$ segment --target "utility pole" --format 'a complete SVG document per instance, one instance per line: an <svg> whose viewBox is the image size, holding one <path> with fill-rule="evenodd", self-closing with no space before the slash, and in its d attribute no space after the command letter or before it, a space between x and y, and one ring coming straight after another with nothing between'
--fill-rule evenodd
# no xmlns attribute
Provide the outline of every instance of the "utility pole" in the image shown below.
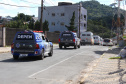
<svg viewBox="0 0 126 84"><path fill-rule="evenodd" d="M120 32L119 34L120 30L119 32L120 28L120 0L118 0L118 6L117 19L117 43L119 43L119 38Z"/></svg>
<svg viewBox="0 0 126 84"><path fill-rule="evenodd" d="M41 0L41 12L40 25L40 30L43 31L43 0Z"/></svg>
<svg viewBox="0 0 126 84"><path fill-rule="evenodd" d="M80 17L81 13L81 4L80 2L79 9L79 39L80 37L80 19L81 15Z"/></svg>

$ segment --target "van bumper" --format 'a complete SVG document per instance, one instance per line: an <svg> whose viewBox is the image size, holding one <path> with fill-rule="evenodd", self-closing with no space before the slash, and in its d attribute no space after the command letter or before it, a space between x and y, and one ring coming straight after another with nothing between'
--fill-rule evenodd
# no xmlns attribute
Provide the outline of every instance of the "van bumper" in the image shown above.
<svg viewBox="0 0 126 84"><path fill-rule="evenodd" d="M67 43L61 42L58 44L61 46L74 46L75 45L74 41L73 43L69 43L65 42Z"/></svg>

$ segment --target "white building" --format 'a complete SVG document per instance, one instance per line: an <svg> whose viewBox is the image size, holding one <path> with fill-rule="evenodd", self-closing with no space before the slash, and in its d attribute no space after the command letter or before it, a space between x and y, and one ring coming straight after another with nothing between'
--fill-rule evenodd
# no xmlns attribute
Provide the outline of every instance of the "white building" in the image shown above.
<svg viewBox="0 0 126 84"><path fill-rule="evenodd" d="M79 21L80 23L80 33L86 31L87 29L87 10L82 7L79 5L77 5L73 4L73 5L69 3L62 2L61 4L60 2L58 6L53 6L45 7L43 11L43 23L46 19L49 23L49 30L50 32L57 31L63 32L61 31L67 31L67 27L66 29L65 25L70 26L70 19L72 18L74 10L75 12L75 25L78 29L78 33L79 31ZM41 16L41 7L39 7L38 14L38 20L40 20ZM80 15L80 22L79 19L79 13ZM80 8L80 12L79 10Z"/></svg>

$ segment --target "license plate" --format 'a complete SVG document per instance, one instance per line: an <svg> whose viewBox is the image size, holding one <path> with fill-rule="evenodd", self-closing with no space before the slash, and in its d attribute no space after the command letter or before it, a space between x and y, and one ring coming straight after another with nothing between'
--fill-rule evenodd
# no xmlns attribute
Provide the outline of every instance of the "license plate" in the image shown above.
<svg viewBox="0 0 126 84"><path fill-rule="evenodd" d="M65 45L68 45L70 43L65 43Z"/></svg>
<svg viewBox="0 0 126 84"><path fill-rule="evenodd" d="M18 56L28 56L28 54L21 54Z"/></svg>

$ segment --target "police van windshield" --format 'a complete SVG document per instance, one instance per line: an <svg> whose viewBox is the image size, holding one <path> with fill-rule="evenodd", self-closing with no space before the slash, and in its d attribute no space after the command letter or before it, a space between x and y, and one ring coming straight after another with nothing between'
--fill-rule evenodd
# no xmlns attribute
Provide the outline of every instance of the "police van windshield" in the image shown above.
<svg viewBox="0 0 126 84"><path fill-rule="evenodd" d="M16 38L16 40L33 40L33 34L18 34Z"/></svg>

